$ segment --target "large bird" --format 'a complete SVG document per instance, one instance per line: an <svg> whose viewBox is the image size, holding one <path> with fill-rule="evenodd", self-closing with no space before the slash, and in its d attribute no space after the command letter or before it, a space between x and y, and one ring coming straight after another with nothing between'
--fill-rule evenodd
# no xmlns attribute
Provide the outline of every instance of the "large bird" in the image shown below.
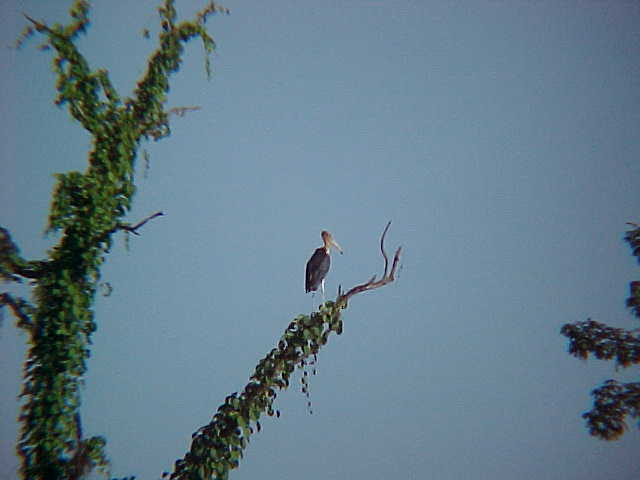
<svg viewBox="0 0 640 480"><path fill-rule="evenodd" d="M317 291L320 286L324 302L324 280L330 268L330 249L332 246L339 250L342 255L343 250L328 231L322 231L321 234L323 241L323 246L315 250L315 251L307 263L306 267L305 286L305 292Z"/></svg>

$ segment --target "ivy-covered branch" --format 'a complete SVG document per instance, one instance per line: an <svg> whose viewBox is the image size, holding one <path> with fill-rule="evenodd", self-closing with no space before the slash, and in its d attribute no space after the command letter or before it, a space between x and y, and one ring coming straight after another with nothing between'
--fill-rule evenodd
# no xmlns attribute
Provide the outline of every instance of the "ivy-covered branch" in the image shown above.
<svg viewBox="0 0 640 480"><path fill-rule="evenodd" d="M60 24L55 24L51 27L24 14L33 25L36 31L46 36L50 47L59 52L53 63L54 71L58 77L57 84L58 96L55 103L61 106L68 102L70 114L82 124L85 129L92 133L96 133L101 128L104 118L105 111L116 103L117 98L109 99L115 95L105 70L91 71L85 58L81 55L73 42L80 33L84 33L89 23L88 15L89 7L89 2L85 0L78 0L73 5L70 11L73 21L66 27ZM107 101L100 101L101 89L107 97Z"/></svg>
<svg viewBox="0 0 640 480"><path fill-rule="evenodd" d="M168 135L170 131L168 122L169 112L165 112L163 106L169 87L168 76L179 69L183 48L182 44L196 37L201 38L205 52L205 68L207 75L211 76L211 70L209 56L214 50L216 45L213 38L209 36L205 26L207 19L215 13L229 14L228 9L211 2L196 15L195 21L176 23L176 12L173 1L166 0L159 10L162 30L159 35L160 48L151 55L144 77L140 80L134 93L134 98L127 101L127 111L131 113L130 120L139 126L141 134L148 138L158 139Z"/></svg>
<svg viewBox="0 0 640 480"><path fill-rule="evenodd" d="M27 16L30 25L18 40L19 44L35 32L44 35L48 48L54 51L53 68L56 75L57 105L68 105L69 112L93 137L88 168L83 172L75 171L57 174L47 231L61 235L59 241L49 252L45 262L29 262L22 258L6 230L0 230L0 278L12 281L28 278L34 282L33 306L4 293L1 302L11 308L29 335L29 348L24 369L23 402L20 420L22 427L17 450L22 458L21 474L28 480L79 478L87 466L103 464L102 437L84 440L79 432L80 387L85 373L91 337L96 328L92 306L100 276L100 268L111 246L113 234L120 230L134 233L158 213L133 226L122 220L130 209L135 192L134 175L137 153L141 140L166 136L169 132L168 117L174 110L164 111L170 75L179 69L184 43L199 36L205 45L207 74L211 73L208 57L216 45L203 27L210 14L227 11L210 1L191 21L177 22L173 0L164 0L159 10L162 27L157 48L148 61L147 70L131 97L123 101L112 85L106 69L93 70L75 44L78 35L86 31L89 24L89 1L75 0L70 10L72 19L68 25L55 24L51 26Z"/></svg>
<svg viewBox="0 0 640 480"><path fill-rule="evenodd" d="M385 269L381 279L375 282L375 276L369 281L350 289L347 294L339 294L335 302L329 301L323 304L318 311L308 315L299 315L288 326L278 343L259 363L242 392L229 395L218 409L211 422L194 433L190 450L182 459L176 460L173 473L164 472L163 476L175 480L207 480L211 478L226 480L231 469L237 468L252 434L261 429L260 418L262 414L279 416L280 412L272 407L278 391L288 389L293 371L307 364L310 357L315 357L334 331L339 336L343 330L342 310L346 308L348 299L361 292L378 288L394 281L401 249L397 249L391 270L388 270L388 260L384 248L384 239L390 224L388 224L381 238L381 251L385 261Z"/></svg>

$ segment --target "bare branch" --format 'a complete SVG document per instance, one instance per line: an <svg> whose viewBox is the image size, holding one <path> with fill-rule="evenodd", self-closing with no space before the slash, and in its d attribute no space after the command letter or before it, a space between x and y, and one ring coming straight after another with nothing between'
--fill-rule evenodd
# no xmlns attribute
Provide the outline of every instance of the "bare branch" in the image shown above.
<svg viewBox="0 0 640 480"><path fill-rule="evenodd" d="M49 33L51 32L50 28L43 23L36 20L31 17L25 13L23 11L23 16L29 21L33 24L37 31L45 31Z"/></svg>
<svg viewBox="0 0 640 480"><path fill-rule="evenodd" d="M383 277L387 277L388 267L388 258L386 253L384 249L384 240L387 232L391 224L391 221L389 221L386 226L381 237L380 246L381 251L384 258L384 272Z"/></svg>
<svg viewBox="0 0 640 480"><path fill-rule="evenodd" d="M398 247L395 253L390 273L388 270L389 260L384 248L384 242L386 234L391 224L391 220L385 228L381 236L380 245L381 253L385 262L384 273L381 279L376 281L376 274L367 282L356 286L352 288L345 294L339 293L336 303L342 303L346 305L347 301L353 296L364 291L376 289L393 282L395 279L395 275L399 261L402 247Z"/></svg>
<svg viewBox="0 0 640 480"><path fill-rule="evenodd" d="M136 231L143 226L149 221L159 216L163 216L164 214L163 212L159 211L147 217L135 225L131 226L127 224L119 224L117 228L120 229L125 230L136 235L141 235Z"/></svg>
<svg viewBox="0 0 640 480"><path fill-rule="evenodd" d="M185 117L186 113L200 110L202 108L199 106L189 106L185 107L177 107L171 108L168 112L169 115L176 115L180 117Z"/></svg>

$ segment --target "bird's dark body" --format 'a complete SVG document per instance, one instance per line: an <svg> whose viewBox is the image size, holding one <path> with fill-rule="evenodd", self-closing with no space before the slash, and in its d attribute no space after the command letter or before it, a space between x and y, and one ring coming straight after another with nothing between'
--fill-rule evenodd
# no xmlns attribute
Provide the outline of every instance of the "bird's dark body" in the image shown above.
<svg viewBox="0 0 640 480"><path fill-rule="evenodd" d="M307 264L306 267L305 288L305 292L316 291L326 276L330 268L330 256L324 247L317 248Z"/></svg>

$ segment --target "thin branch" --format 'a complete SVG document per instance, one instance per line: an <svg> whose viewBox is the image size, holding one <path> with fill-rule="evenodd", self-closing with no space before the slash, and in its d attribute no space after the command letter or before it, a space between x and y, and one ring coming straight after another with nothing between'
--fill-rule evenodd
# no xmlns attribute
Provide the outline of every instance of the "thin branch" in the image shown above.
<svg viewBox="0 0 640 480"><path fill-rule="evenodd" d="M187 113L195 111L201 110L201 106L188 106L186 107L175 107L168 110L168 115L176 115L180 117L184 117Z"/></svg>
<svg viewBox="0 0 640 480"><path fill-rule="evenodd" d="M137 230L151 220L159 216L163 216L165 214L163 212L159 211L143 219L143 220L132 226L127 223L118 223L110 229L103 232L97 239L98 244L102 242L107 242L110 236L119 230L124 230L128 232L139 236L140 235Z"/></svg>
<svg viewBox="0 0 640 480"><path fill-rule="evenodd" d="M136 231L143 226L148 222L153 219L159 216L163 216L164 214L163 212L159 211L147 217L133 226L126 224L119 224L117 229L122 229L139 236L140 234Z"/></svg>
<svg viewBox="0 0 640 480"><path fill-rule="evenodd" d="M387 277L388 267L388 258L386 253L384 249L384 240L387 232L391 224L391 221L389 221L386 226L381 237L380 246L382 254L384 258L384 272L383 277Z"/></svg>
<svg viewBox="0 0 640 480"><path fill-rule="evenodd" d="M31 17L25 13L23 11L23 16L29 21L33 24L38 31L44 31L48 33L53 33L50 28L43 23L36 20Z"/></svg>
<svg viewBox="0 0 640 480"><path fill-rule="evenodd" d="M19 319L18 326L26 328L30 328L34 325L29 313L33 311L33 307L25 300L21 298L15 298L10 294L5 292L0 294L0 308L7 304L10 307L14 315Z"/></svg>
<svg viewBox="0 0 640 480"><path fill-rule="evenodd" d="M381 237L380 244L381 253L384 259L384 273L381 279L376 281L376 277L375 275L367 282L356 286L352 288L345 294L339 293L336 303L342 303L346 304L349 299L353 296L364 291L376 289L393 282L395 279L395 275L399 261L402 247L398 247L395 253L390 273L388 269L389 260L384 247L384 241L388 230L391 224L390 220L384 230Z"/></svg>

